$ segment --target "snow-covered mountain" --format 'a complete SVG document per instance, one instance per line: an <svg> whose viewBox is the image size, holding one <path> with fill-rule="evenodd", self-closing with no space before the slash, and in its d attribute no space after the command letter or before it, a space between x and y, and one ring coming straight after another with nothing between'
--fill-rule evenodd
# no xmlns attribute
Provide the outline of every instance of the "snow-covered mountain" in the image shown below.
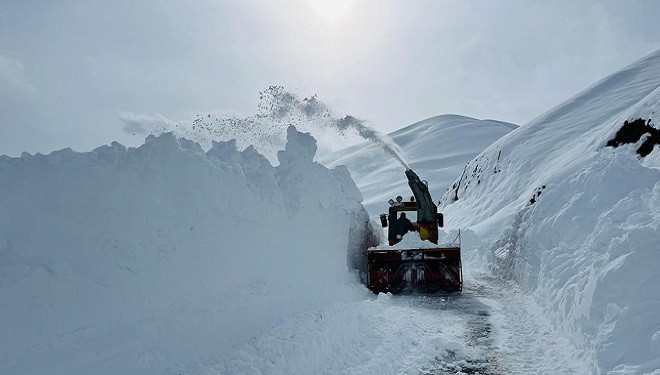
<svg viewBox="0 0 660 375"><path fill-rule="evenodd" d="M477 244L466 251L467 267L481 266L502 278L514 280L531 293L562 334L571 339L578 349L575 355L588 362L593 373L657 373L660 366L660 219L660 153L657 129L660 122L660 50L609 76L562 104L496 141L468 164L465 173L457 176L452 189L443 196L443 204L447 222L450 228L470 229ZM640 152L644 143L649 155ZM624 142L609 142L615 138Z"/></svg>
<svg viewBox="0 0 660 375"><path fill-rule="evenodd" d="M493 120L481 120L455 115L441 115L418 122L393 132L387 135L402 149L407 163L424 179L428 181L431 193L434 198L439 199L463 170L466 163L495 141L517 127L517 125ZM386 209L388 199L401 195L407 199L411 194L402 166L388 155L379 146L369 143L362 143L326 156L321 162L328 165L347 165L365 200L363 204L371 215L375 215Z"/></svg>
<svg viewBox="0 0 660 375"><path fill-rule="evenodd" d="M657 374L660 366L660 260L660 152L657 145L660 102L660 50L615 74L520 128L503 122L439 115L390 134L411 165L428 183L445 214L448 233L462 229L465 281L464 294L447 298L372 296L350 272L347 263L364 246L367 212L360 203L364 194L371 214L382 212L387 199L409 191L401 166L375 145L358 145L323 158L324 164L349 166L329 169L313 161L318 147L314 138L291 127L286 130L286 145L276 153L268 143L269 160L251 146L239 151L234 141L209 143L210 150L169 133L148 137L143 146L128 149L116 143L82 154L65 149L48 155L24 155L19 158L0 157L0 334L0 374L112 374L116 373L265 374L319 373L326 374L502 373ZM244 121L251 129L274 124L258 115ZM310 116L296 116L303 106L293 100L293 116L309 124Z"/></svg>

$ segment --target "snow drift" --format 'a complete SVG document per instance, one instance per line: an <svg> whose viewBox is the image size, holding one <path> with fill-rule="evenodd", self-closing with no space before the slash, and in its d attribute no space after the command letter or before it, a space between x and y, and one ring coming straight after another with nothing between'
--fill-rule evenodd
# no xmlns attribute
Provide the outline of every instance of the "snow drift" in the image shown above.
<svg viewBox="0 0 660 375"><path fill-rule="evenodd" d="M498 140L468 164L464 172L442 199L447 223L452 228L470 228L478 245L463 252L470 265L480 264L501 277L515 280L533 294L560 331L577 346L576 359L587 361L593 373L649 373L660 368L660 281L658 249L660 245L660 151L656 145L646 157L636 152L652 135L650 131L635 143L619 145L615 148L608 145L625 123L641 119L657 128L660 121L660 50L597 83L568 101Z"/></svg>
<svg viewBox="0 0 660 375"><path fill-rule="evenodd" d="M251 146L240 152L234 142L214 143L207 153L197 144L168 134L148 137L142 147L127 149L116 142L84 154L65 149L46 156L25 154L20 158L0 157L0 334L5 338L0 344L0 373L70 373L158 373L177 372L204 363L223 363L230 350L296 314L337 301L353 299L365 291L352 285L346 257L360 247L368 217L360 203L361 195L345 168L328 169L312 161L317 147L313 137L289 127L286 148L278 153L280 164L275 168Z"/></svg>

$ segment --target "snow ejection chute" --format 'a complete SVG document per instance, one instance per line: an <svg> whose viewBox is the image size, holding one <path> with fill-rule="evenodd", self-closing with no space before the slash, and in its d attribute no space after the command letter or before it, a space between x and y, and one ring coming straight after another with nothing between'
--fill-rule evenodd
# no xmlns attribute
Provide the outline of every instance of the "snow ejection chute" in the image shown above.
<svg viewBox="0 0 660 375"><path fill-rule="evenodd" d="M369 289L376 293L383 292L400 292L407 289L423 291L433 293L440 291L449 293L462 291L462 274L460 244L460 233L456 242L449 245L438 245L438 227L443 227L443 214L437 212L437 206L434 204L425 181L421 180L413 170L407 169L405 173L414 196L405 203L400 195L396 200L390 200L389 213L380 215L381 225L388 228L388 245L368 249L368 274L367 284ZM407 232L418 232L418 237L411 234L404 238ZM414 221L409 220L407 215L416 216Z"/></svg>

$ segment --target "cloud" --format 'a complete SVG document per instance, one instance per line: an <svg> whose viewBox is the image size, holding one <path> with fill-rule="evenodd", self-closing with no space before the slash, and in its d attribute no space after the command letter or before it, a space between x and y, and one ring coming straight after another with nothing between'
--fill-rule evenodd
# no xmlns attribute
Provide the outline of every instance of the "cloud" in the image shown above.
<svg viewBox="0 0 660 375"><path fill-rule="evenodd" d="M0 55L0 97L4 100L30 97L34 93L35 89L33 85L30 82L23 64L18 60L12 59L3 55Z"/></svg>
<svg viewBox="0 0 660 375"><path fill-rule="evenodd" d="M176 126L175 122L169 120L159 113L153 116L143 115L137 115L130 112L119 112L118 114L123 124L124 124L122 129L127 133L144 135L148 134L165 132L173 130Z"/></svg>

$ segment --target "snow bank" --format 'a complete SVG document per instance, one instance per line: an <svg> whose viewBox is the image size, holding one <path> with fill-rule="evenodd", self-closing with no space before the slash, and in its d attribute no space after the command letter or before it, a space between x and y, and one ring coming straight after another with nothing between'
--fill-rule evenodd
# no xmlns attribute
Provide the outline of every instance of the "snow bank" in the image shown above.
<svg viewBox="0 0 660 375"><path fill-rule="evenodd" d="M281 165L274 167L252 147L238 152L234 142L214 143L206 154L196 143L167 134L148 137L142 147L127 149L116 142L84 154L65 149L46 156L25 154L20 158L0 157L0 334L5 338L0 344L0 373L67 373L165 373L183 371L207 363L220 363L235 348L297 314L329 305L329 301L362 299L365 291L352 285L347 263L362 245L368 218L360 203L361 196L345 167L330 170L312 161L317 148L314 138L289 127L286 148L277 154Z"/></svg>
<svg viewBox="0 0 660 375"><path fill-rule="evenodd" d="M593 373L648 373L660 368L660 287L658 247L660 243L660 167L657 147L643 159L635 152L646 138L642 137L638 143L613 148L605 145L628 120L647 119L657 128L660 123L660 55L659 51L604 79L565 103L498 140L467 165L465 172L442 199L448 228L470 228L464 232L475 247L465 250L468 266L474 268L476 262L503 278L512 279L531 291L559 330L577 346L579 358L589 363Z"/></svg>

